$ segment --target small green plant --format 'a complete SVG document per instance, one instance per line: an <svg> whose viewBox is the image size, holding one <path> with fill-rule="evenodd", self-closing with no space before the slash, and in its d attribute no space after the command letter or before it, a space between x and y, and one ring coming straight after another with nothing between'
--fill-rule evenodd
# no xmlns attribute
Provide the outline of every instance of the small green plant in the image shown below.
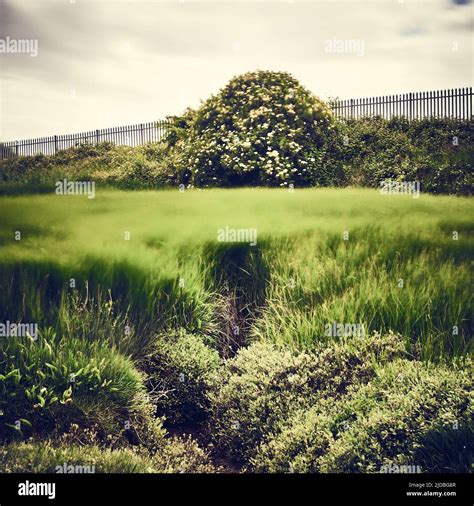
<svg viewBox="0 0 474 506"><path fill-rule="evenodd" d="M157 339L151 351L143 362L143 368L146 372L148 390L157 407L157 415L165 417L168 424L175 425L201 421L206 415L208 408L206 393L206 381L209 376L219 365L219 357L217 352L206 345L199 336L186 333L182 332L164 334Z"/></svg>
<svg viewBox="0 0 474 506"><path fill-rule="evenodd" d="M5 440L37 434L62 433L74 421L81 420L81 423L98 423L105 430L118 430L128 409L132 409L138 396L144 391L143 379L130 360L109 347L104 343L97 342L91 343L81 339L74 339L63 340L50 331L42 334L36 342L30 338L10 338L0 346L0 362L2 366L0 377L0 409L5 414L1 417L0 428L0 437Z"/></svg>

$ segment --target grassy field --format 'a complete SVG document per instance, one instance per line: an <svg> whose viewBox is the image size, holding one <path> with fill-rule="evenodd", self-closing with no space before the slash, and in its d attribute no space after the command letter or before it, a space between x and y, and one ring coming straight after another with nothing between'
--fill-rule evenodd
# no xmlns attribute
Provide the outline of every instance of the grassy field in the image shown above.
<svg viewBox="0 0 474 506"><path fill-rule="evenodd" d="M254 342L272 344L278 349L311 352L344 336L329 335L326 325L336 323L362 326L365 335L399 333L408 354L423 363L434 362L442 368L472 353L473 308L472 303L474 236L474 202L464 197L390 196L368 189L311 189L290 191L271 189L217 189L176 191L98 191L94 200L83 196L31 195L0 198L0 321L38 323L40 340L36 343L20 339L1 340L0 347L7 364L0 385L0 408L10 408L9 427L20 417L26 425L55 426L55 405L67 405L73 395L82 411L113 433L118 428L111 422L136 409L136 398L143 392L142 366L156 345L158 337L183 332L201 337L207 348L218 350L220 360L232 358L240 348ZM218 241L220 229L256 230L256 244ZM53 423L47 416L37 419L37 410L51 406ZM70 375L80 379L70 388ZM67 421L76 420L77 414L68 415Z"/></svg>
<svg viewBox="0 0 474 506"><path fill-rule="evenodd" d="M460 354L471 347L472 317L471 301L474 205L468 198L422 196L418 200L408 196L384 196L373 190L297 190L239 189L235 190L132 192L108 191L98 193L95 199L77 196L30 196L2 198L0 205L2 219L0 261L2 266L1 317L26 321L40 321L41 326L67 324L57 316L66 317L69 294L75 293L68 280L74 278L77 291L83 295L87 292L128 309L135 324L155 319L155 324L195 329L199 326L213 327L217 301L213 294L235 289L260 315L252 322L251 335L295 347L309 347L324 336L324 325L329 322L361 322L369 330L397 330L413 343L418 342L427 358L437 357L442 352ZM258 244L218 242L217 231L224 228L256 229ZM15 288L9 280L13 272L16 280ZM21 232L21 240L15 240L15 231ZM460 329L453 336L453 325Z"/></svg>

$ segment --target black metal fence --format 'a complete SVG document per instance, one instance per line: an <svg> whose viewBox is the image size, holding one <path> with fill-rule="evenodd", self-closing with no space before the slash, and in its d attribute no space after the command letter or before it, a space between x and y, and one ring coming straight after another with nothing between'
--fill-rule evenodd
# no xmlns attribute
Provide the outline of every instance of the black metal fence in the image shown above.
<svg viewBox="0 0 474 506"><path fill-rule="evenodd" d="M368 116L380 116L387 119L397 116L403 116L410 120L433 117L473 120L473 91L470 87L436 91L407 93L403 94L365 98L331 101L330 105L336 116L340 118L358 118ZM162 121L103 129L75 134L59 135L28 140L12 141L0 143L0 158L6 158L39 154L51 155L63 150L82 144L95 144L106 141L119 145L135 146L162 140L166 135L168 127L173 123L170 119Z"/></svg>
<svg viewBox="0 0 474 506"><path fill-rule="evenodd" d="M403 116L410 120L433 117L438 118L449 118L467 120L471 120L473 111L473 89L469 87L435 91L419 92L364 98L332 101L330 104L336 116L343 118L358 118L368 116L380 116L387 119L397 116Z"/></svg>
<svg viewBox="0 0 474 506"><path fill-rule="evenodd" d="M161 140L166 136L167 128L172 122L169 120L96 130L76 134L58 135L28 140L12 141L0 143L0 158L5 158L21 156L28 156L41 153L47 155L51 155L63 150L83 144L97 144L103 142L109 142L119 145L136 146L145 144L151 142L157 142Z"/></svg>

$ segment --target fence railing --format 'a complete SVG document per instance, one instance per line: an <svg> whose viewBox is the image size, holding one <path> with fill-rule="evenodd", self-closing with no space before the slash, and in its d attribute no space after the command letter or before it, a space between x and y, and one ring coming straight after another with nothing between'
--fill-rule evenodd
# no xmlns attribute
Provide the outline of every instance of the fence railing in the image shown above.
<svg viewBox="0 0 474 506"><path fill-rule="evenodd" d="M104 142L110 142L117 145L136 146L145 144L151 142L157 142L161 140L166 136L167 128L173 122L170 120L157 121L159 122L144 123L120 127L108 128L73 134L59 135L27 140L12 141L0 143L0 158L6 158L39 154L51 155L63 150L83 144L96 144Z"/></svg>
<svg viewBox="0 0 474 506"><path fill-rule="evenodd" d="M403 116L410 120L431 117L473 120L473 89L470 87L436 91L407 93L403 94L365 98L331 101L330 106L338 118L358 118L366 116L380 116L387 119L396 116ZM168 128L172 123L171 119L162 121L96 130L76 134L60 135L27 140L5 142L0 144L0 158L6 158L39 154L51 155L63 150L85 143L94 144L107 141L119 145L137 146L152 142L157 142L165 138Z"/></svg>
<svg viewBox="0 0 474 506"><path fill-rule="evenodd" d="M364 98L332 101L330 105L336 116L343 118L358 118L366 116L380 116L387 119L396 116L403 116L410 120L427 118L432 117L471 120L473 112L473 89L469 87L435 91L419 92Z"/></svg>

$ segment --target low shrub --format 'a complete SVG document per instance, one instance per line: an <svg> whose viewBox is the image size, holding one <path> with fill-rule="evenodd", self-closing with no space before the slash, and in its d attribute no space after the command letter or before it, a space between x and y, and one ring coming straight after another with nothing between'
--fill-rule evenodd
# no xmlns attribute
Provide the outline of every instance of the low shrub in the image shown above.
<svg viewBox="0 0 474 506"><path fill-rule="evenodd" d="M351 385L367 383L375 374L374 368L377 362L383 363L404 354L404 345L400 337L393 334L382 336L375 334L366 338L356 338L346 341L333 341L316 349L314 353L296 352L276 348L273 344L256 343L240 351L236 357L230 360L211 377L209 396L211 404L210 432L219 451L225 453L239 463L243 463L254 455L258 446L292 413L328 399L335 403Z"/></svg>
<svg viewBox="0 0 474 506"><path fill-rule="evenodd" d="M189 436L175 437L167 440L167 443L161 451L155 453L152 459L153 466L160 472L167 473L212 473L220 470L212 462L208 451L200 447L196 440Z"/></svg>
<svg viewBox="0 0 474 506"><path fill-rule="evenodd" d="M467 368L463 370L426 365L420 362L399 359L378 367L374 377L368 383L352 385L346 394L335 402L326 401L299 411L288 417L258 449L251 461L252 470L268 472L387 472L398 469L408 469L414 472L468 472L470 468L469 456L473 451L461 444L472 431L472 377ZM445 445L449 441L456 443L447 451ZM443 439L447 430L451 438Z"/></svg>
<svg viewBox="0 0 474 506"><path fill-rule="evenodd" d="M147 375L147 384L152 400L156 403L158 416L164 416L169 425L178 425L201 421L205 416L208 409L208 403L206 393L206 382L208 377L219 366L219 356L217 352L206 345L199 336L180 331L160 336L157 340L152 350L145 359L142 366Z"/></svg>
<svg viewBox="0 0 474 506"><path fill-rule="evenodd" d="M83 446L73 445L56 445L50 441L33 441L10 444L0 448L0 472L9 473L106 473L211 473L217 470L212 464L207 453L192 438L173 438L167 440L160 450L154 454L150 454L142 449L134 448L107 449L94 445Z"/></svg>
<svg viewBox="0 0 474 506"><path fill-rule="evenodd" d="M445 430L458 424L463 431L472 423L474 407L472 403L472 372L427 365L417 361L399 360L381 367L373 381L350 393L340 406L341 419L347 420L347 430L335 431L335 440L327 452L319 461L322 472L381 472L385 465L420 465L416 460L416 454L428 434ZM459 460L459 455L455 455L455 461ZM432 469L421 469L428 472Z"/></svg>
<svg viewBox="0 0 474 506"><path fill-rule="evenodd" d="M53 331L39 336L37 342L30 338L15 337L4 340L0 347L0 361L3 365L0 377L0 410L4 413L0 420L0 438L6 440L28 436L64 432L73 421L81 425L98 424L105 433L121 428L128 412L136 406L137 400L144 391L142 376L130 360L104 343L74 338L62 340Z"/></svg>
<svg viewBox="0 0 474 506"><path fill-rule="evenodd" d="M286 419L282 419L280 422L256 449L253 456L249 459L250 469L255 472L278 473L301 473L320 472L320 465L319 461L329 450L334 441L334 436L331 429L335 424L337 409L336 401L330 400L318 400L317 404L311 407L298 409Z"/></svg>

